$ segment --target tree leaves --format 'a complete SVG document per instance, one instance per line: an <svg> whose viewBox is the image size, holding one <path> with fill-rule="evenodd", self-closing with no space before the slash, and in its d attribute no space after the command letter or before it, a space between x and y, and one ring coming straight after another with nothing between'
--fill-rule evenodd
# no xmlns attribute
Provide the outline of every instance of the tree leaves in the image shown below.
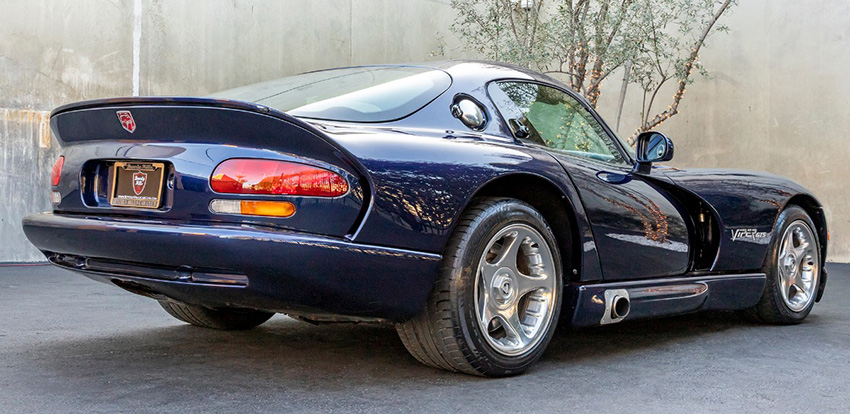
<svg viewBox="0 0 850 414"><path fill-rule="evenodd" d="M659 117L650 117L659 92L668 81L675 80L682 86L693 82L692 75L694 68L702 74L708 73L699 61L698 51L712 31L728 32L728 27L714 25L719 18L736 0L535 0L526 8L517 0L452 0L451 5L458 14L451 30L470 48L492 60L507 62L530 68L561 78L573 89L582 94L595 106L601 93L601 85L605 79L628 62L630 70L626 77L629 83L638 85L644 93L640 131L656 126L653 122ZM672 107L677 106L685 90L681 86L674 96ZM671 111L664 120L678 111Z"/></svg>

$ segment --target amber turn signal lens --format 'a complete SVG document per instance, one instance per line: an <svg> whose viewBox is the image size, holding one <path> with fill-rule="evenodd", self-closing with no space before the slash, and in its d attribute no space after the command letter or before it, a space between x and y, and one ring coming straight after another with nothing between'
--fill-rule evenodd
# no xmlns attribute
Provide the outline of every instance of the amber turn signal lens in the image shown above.
<svg viewBox="0 0 850 414"><path fill-rule="evenodd" d="M241 201L241 214L246 215L282 217L291 217L295 212L295 206L293 203L284 201Z"/></svg>

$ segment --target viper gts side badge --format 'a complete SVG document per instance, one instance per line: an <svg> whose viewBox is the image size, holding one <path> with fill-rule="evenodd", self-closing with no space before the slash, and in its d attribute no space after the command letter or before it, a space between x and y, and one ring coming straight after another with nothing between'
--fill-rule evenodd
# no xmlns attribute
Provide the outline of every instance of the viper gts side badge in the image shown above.
<svg viewBox="0 0 850 414"><path fill-rule="evenodd" d="M757 242L769 236L769 233L765 232L760 232L756 229L752 228L748 228L744 229L731 229L731 237L732 241L739 241L737 240L746 241Z"/></svg>
<svg viewBox="0 0 850 414"><path fill-rule="evenodd" d="M123 128L128 132L133 133L136 128L136 124L132 115L130 111L126 110L116 111L119 120Z"/></svg>

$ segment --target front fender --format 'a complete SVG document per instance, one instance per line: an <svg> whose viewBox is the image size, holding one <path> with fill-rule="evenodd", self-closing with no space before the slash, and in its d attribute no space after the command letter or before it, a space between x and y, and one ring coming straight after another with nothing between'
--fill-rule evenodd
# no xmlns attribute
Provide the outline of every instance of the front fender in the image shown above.
<svg viewBox="0 0 850 414"><path fill-rule="evenodd" d="M720 272L757 270L762 267L773 236L778 215L788 203L801 198L813 201L816 209L821 207L807 189L792 181L773 174L740 170L706 169L682 169L670 168L662 171L669 178L679 187L699 197L711 206L716 213L720 231L719 250L711 270ZM825 249L821 250L825 257ZM813 220L819 219L813 216Z"/></svg>

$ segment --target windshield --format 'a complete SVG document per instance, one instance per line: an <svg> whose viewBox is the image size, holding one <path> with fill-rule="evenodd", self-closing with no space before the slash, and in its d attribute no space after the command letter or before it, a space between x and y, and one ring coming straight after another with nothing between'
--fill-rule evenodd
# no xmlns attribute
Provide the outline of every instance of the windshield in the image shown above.
<svg viewBox="0 0 850 414"><path fill-rule="evenodd" d="M385 122L403 118L422 108L449 88L452 78L443 71L429 68L416 67L385 66L381 67L362 67L338 69L307 73L214 93L211 97L253 102L271 107L295 116L315 119L360 122Z"/></svg>

